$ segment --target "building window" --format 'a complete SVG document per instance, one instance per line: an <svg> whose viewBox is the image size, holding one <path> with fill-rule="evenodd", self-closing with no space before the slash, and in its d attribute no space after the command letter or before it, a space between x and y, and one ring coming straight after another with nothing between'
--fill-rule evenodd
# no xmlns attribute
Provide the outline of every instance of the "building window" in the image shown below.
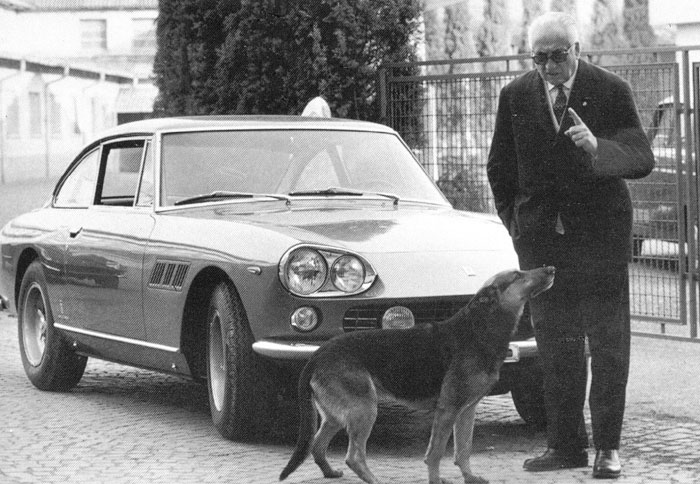
<svg viewBox="0 0 700 484"><path fill-rule="evenodd" d="M42 124L41 115L42 111L41 106L41 95L37 92L29 92L29 115L30 137L41 137L42 133Z"/></svg>
<svg viewBox="0 0 700 484"><path fill-rule="evenodd" d="M145 19L141 18L142 19L133 19L133 35L132 46L135 51L156 51L156 31L155 20L150 18Z"/></svg>
<svg viewBox="0 0 700 484"><path fill-rule="evenodd" d="M102 19L92 19L88 20L80 20L81 30L81 47L84 49L93 51L100 50L106 50L107 46L106 35L106 20Z"/></svg>

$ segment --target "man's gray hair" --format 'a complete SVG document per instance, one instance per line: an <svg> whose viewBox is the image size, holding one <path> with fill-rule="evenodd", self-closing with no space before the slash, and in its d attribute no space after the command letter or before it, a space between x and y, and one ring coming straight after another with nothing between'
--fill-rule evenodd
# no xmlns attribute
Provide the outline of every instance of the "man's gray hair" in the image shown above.
<svg viewBox="0 0 700 484"><path fill-rule="evenodd" d="M548 28L556 27L564 29L567 33L568 40L572 42L578 42L579 40L578 26L575 18L566 13L560 12L548 12L534 19L528 30L529 47L532 48L534 35L541 31Z"/></svg>

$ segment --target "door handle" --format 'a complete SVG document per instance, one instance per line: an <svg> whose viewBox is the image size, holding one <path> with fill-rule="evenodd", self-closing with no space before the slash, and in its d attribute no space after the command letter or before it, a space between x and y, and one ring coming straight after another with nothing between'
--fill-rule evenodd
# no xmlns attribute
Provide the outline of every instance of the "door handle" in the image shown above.
<svg viewBox="0 0 700 484"><path fill-rule="evenodd" d="M82 225L81 227L75 227L69 230L69 234L70 238L74 238L78 236L83 229Z"/></svg>

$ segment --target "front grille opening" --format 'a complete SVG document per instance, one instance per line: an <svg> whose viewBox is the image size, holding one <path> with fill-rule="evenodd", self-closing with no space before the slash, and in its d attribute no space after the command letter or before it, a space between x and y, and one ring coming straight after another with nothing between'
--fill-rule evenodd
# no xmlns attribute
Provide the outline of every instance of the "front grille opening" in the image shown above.
<svg viewBox="0 0 700 484"><path fill-rule="evenodd" d="M351 308L345 314L343 320L343 328L345 332L349 332L361 330L377 329L381 327L381 319L386 310L393 306L399 305L407 307L413 312L416 324L423 324L441 321L447 319L456 313L469 302L471 296L457 300L446 300L442 299L438 301L417 302L406 303L398 302L390 305L372 306L368 305Z"/></svg>
<svg viewBox="0 0 700 484"><path fill-rule="evenodd" d="M416 325L424 324L446 320L455 314L463 307L467 305L472 296L456 300L444 300L415 303L398 303L389 305L373 306L368 305L351 308L345 313L343 320L343 328L345 332L376 329L381 328L381 319L386 310L395 305L401 305L409 308L414 314ZM526 340L534 336L530 313L529 305L526 305L521 320L515 333L511 339L515 341Z"/></svg>

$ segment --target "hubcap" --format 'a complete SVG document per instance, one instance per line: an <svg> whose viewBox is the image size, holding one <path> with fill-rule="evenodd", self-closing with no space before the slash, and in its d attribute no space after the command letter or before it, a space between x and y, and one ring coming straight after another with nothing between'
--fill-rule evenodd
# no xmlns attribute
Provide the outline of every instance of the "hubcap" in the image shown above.
<svg viewBox="0 0 700 484"><path fill-rule="evenodd" d="M209 383L213 402L217 411L221 411L224 405L227 374L226 369L225 347L224 342L223 329L220 315L218 311L214 311L211 317L209 325Z"/></svg>
<svg viewBox="0 0 700 484"><path fill-rule="evenodd" d="M45 300L41 287L37 283L33 283L28 289L24 305L22 322L23 344L27 360L33 366L38 366L41 362L45 352L48 329L48 325Z"/></svg>

